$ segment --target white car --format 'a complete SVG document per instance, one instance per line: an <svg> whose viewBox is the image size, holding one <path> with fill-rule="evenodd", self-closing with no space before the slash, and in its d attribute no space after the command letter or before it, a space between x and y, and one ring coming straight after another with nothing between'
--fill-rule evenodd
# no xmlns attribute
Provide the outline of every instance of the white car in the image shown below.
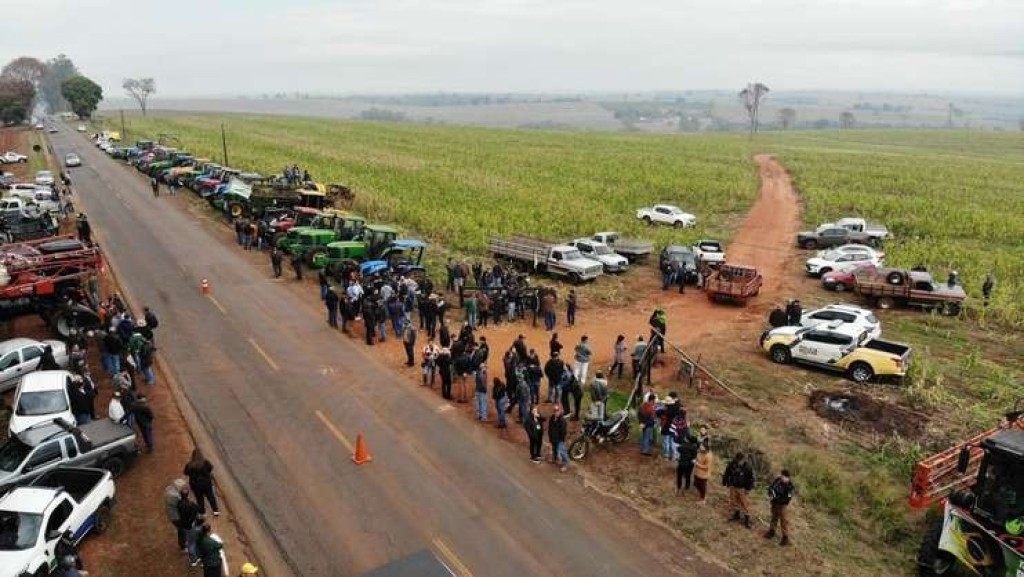
<svg viewBox="0 0 1024 577"><path fill-rule="evenodd" d="M844 324L849 324L857 327L867 332L870 338L875 339L881 337L881 324L871 311L857 306L841 304L833 304L819 309L803 313L801 320L801 327L811 327L823 324L827 325L835 321L840 321Z"/></svg>
<svg viewBox="0 0 1024 577"><path fill-rule="evenodd" d="M73 153L68 153L65 157L65 166L69 168L72 167L77 167L81 166L81 159L77 154Z"/></svg>
<svg viewBox="0 0 1024 577"><path fill-rule="evenodd" d="M87 132L87 127L83 124L79 124L76 129L78 133L83 133Z"/></svg>
<svg viewBox="0 0 1024 577"><path fill-rule="evenodd" d="M34 425L45 422L51 422L58 417L71 425L75 424L75 418L71 410L69 390L73 385L71 372L63 370L51 370L49 371L36 371L25 376L18 385L13 406L14 410L9 423L10 435L16 435Z"/></svg>
<svg viewBox="0 0 1024 577"><path fill-rule="evenodd" d="M846 244L827 249L818 251L815 255L821 257L828 253L837 252L842 253L865 252L880 257L884 257L885 253L877 249L870 246L859 244Z"/></svg>
<svg viewBox="0 0 1024 577"><path fill-rule="evenodd" d="M38 185L52 187L55 181L55 180L52 172L47 170L37 171L34 182Z"/></svg>
<svg viewBox="0 0 1024 577"><path fill-rule="evenodd" d="M29 338L15 338L0 343L0 393L15 388L22 377L37 370L45 346L51 346L54 358L58 366L66 368L69 362L68 352L64 343L56 340L37 341Z"/></svg>
<svg viewBox="0 0 1024 577"><path fill-rule="evenodd" d="M880 267L883 263L883 256L873 251L851 251L847 252L835 251L829 251L823 255L810 258L806 262L806 272L813 276L820 276L833 271L848 272L868 264Z"/></svg>
<svg viewBox="0 0 1024 577"><path fill-rule="evenodd" d="M636 218L643 221L648 225L658 223L671 225L676 228L692 227L696 225L696 216L683 210L677 206L665 204L659 204L652 207L646 207L638 209L636 214Z"/></svg>

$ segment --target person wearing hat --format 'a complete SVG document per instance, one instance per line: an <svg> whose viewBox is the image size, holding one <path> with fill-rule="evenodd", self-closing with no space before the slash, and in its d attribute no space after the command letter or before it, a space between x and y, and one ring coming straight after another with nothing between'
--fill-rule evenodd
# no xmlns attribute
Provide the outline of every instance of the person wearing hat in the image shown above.
<svg viewBox="0 0 1024 577"><path fill-rule="evenodd" d="M248 577L255 576L259 574L259 567L250 562L247 562L242 565L241 570L240 577Z"/></svg>
<svg viewBox="0 0 1024 577"><path fill-rule="evenodd" d="M662 403L662 408L658 411L660 420L660 433L662 441L663 458L670 460L676 460L678 456L677 454L676 439L672 429L673 424L681 411L681 405L678 399L678 395L675 391L671 391L667 396Z"/></svg>
<svg viewBox="0 0 1024 577"><path fill-rule="evenodd" d="M781 531L781 547L790 545L789 534L788 507L796 490L788 470L783 469L780 474L771 484L768 489L768 494L771 506L771 519L768 531L763 535L767 539L775 538L777 526Z"/></svg>

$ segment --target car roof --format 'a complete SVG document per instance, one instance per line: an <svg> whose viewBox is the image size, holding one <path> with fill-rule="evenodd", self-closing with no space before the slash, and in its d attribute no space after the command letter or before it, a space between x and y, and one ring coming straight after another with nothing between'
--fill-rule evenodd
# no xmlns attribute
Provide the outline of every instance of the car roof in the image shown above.
<svg viewBox="0 0 1024 577"><path fill-rule="evenodd" d="M578 250L576 247L569 245L555 245L551 247L551 250L569 251L573 251Z"/></svg>
<svg viewBox="0 0 1024 577"><path fill-rule="evenodd" d="M17 487L0 499L0 510L15 511L31 514L43 514L59 492L51 488L33 487Z"/></svg>
<svg viewBox="0 0 1024 577"><path fill-rule="evenodd" d="M825 306L822 310L826 309L831 310L835 310L859 313L869 313L869 310L855 305L845 304L830 304Z"/></svg>
<svg viewBox="0 0 1024 577"><path fill-rule="evenodd" d="M820 330L824 329L830 332L842 334L853 337L857 337L864 333L864 329L856 325L839 321L831 321L818 324L811 327L812 331L814 329Z"/></svg>
<svg viewBox="0 0 1024 577"><path fill-rule="evenodd" d="M16 349L18 349L35 344L42 344L41 342L34 339L20 337L0 342L0 355L6 354Z"/></svg>
<svg viewBox="0 0 1024 577"><path fill-rule="evenodd" d="M63 370L49 370L45 371L37 371L29 373L22 377L19 389L22 393L29 390L36 391L63 390L67 385L67 381L72 376L70 372Z"/></svg>

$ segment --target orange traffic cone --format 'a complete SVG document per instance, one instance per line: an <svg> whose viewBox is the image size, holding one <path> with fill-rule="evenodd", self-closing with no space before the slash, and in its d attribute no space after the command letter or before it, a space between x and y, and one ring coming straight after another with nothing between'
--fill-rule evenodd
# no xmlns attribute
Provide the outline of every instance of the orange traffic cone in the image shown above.
<svg viewBox="0 0 1024 577"><path fill-rule="evenodd" d="M208 280L204 277L201 281L200 290L201 294L206 295L210 293L210 289Z"/></svg>
<svg viewBox="0 0 1024 577"><path fill-rule="evenodd" d="M372 456L369 454L363 434L361 432L357 437L356 448L352 459L358 466L366 463L372 461Z"/></svg>

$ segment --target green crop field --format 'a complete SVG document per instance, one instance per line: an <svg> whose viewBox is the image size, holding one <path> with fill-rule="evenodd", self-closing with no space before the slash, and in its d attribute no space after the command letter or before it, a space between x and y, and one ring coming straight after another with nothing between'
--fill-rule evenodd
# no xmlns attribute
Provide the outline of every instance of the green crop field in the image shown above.
<svg viewBox="0 0 1024 577"><path fill-rule="evenodd" d="M909 469L920 456L950 440L990 427L1020 394L1024 312L1024 144L1024 134L953 131L768 133L751 142L739 135L653 135L543 132L285 118L195 115L130 118L130 138L169 136L170 144L216 160L221 160L220 124L225 123L232 166L268 173L279 172L285 163L297 163L322 182L345 182L357 192L356 209L374 221L391 222L453 254L480 254L489 235L517 232L564 239L605 228L649 237L661 244L706 234L728 239L757 194L757 176L753 153L773 152L793 175L804 202L804 222L809 227L843 216L860 216L885 223L896 236L885 248L890 265L926 265L941 278L950 269L958 270L973 300L963 319L908 313L885 318L887 337L911 343L915 350L910 381L903 389L881 385L869 392L928 417L929 424L917 439L881 434L822 450L820 433L776 416L767 434L763 418L735 428L751 445L797 471L803 484L802 511L818 532L808 547L839 574L894 574L910 567L922 522L903 505ZM732 358L712 359L725 378L754 398L770 403L782 396L806 397L808 381L822 382L812 372L760 363L737 362ZM698 230L646 229L633 218L636 207L655 202L673 202L698 214ZM692 522L672 520L697 541L710 546L722 540L699 516ZM988 310L980 306L980 283L988 270L997 276L996 296ZM813 567L793 571L800 575L818 574Z"/></svg>

